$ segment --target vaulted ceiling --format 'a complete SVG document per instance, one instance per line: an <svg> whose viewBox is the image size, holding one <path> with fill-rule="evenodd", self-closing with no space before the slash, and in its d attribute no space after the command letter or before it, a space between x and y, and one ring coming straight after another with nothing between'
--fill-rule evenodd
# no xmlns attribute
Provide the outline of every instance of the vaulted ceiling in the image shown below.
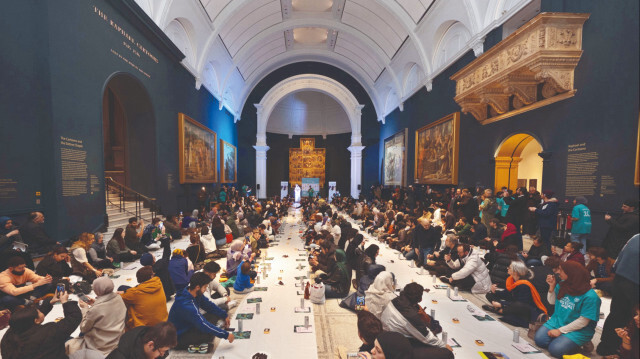
<svg viewBox="0 0 640 359"><path fill-rule="evenodd" d="M485 36L536 0L135 0L159 26L185 55L183 66L195 76L195 87L205 86L238 120L247 98L254 86L269 73L282 66L299 61L318 61L339 67L359 81L371 98L380 121L424 85L430 92L433 78L470 49L479 57Z"/></svg>

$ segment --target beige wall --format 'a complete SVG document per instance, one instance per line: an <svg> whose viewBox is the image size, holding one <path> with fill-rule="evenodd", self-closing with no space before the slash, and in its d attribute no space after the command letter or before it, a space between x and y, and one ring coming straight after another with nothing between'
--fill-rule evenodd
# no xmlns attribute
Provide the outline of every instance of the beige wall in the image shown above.
<svg viewBox="0 0 640 359"><path fill-rule="evenodd" d="M539 192L542 188L542 176L543 162L542 158L537 155L542 149L538 142L534 139L524 148L520 156L522 159L518 167L518 179L527 179L527 184L529 179L537 179L538 187Z"/></svg>

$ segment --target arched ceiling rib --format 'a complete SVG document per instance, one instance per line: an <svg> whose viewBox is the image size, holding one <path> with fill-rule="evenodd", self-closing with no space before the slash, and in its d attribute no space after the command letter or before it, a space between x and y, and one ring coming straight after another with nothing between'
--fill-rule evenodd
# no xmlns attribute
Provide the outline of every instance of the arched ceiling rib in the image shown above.
<svg viewBox="0 0 640 359"><path fill-rule="evenodd" d="M192 54L182 64L196 77L196 86L216 87L213 93L236 118L242 111L246 98L255 84L278 65L304 60L323 62L342 68L361 83L370 96L380 120L424 85L430 91L432 78L471 48L479 55L484 36L533 0L262 0L136 0L162 29L175 29L174 25L168 27L175 19L187 20L191 28L186 31L188 36L174 36L173 40L179 48L187 48L186 43L192 44ZM441 41L461 41L459 37L437 33L442 24L453 21L460 22L469 33L465 44L446 45ZM459 53L433 65L436 52L444 48L460 48ZM214 69L218 84L211 83L211 74ZM416 70L407 72L413 65L417 65ZM407 74L420 78L406 79Z"/></svg>

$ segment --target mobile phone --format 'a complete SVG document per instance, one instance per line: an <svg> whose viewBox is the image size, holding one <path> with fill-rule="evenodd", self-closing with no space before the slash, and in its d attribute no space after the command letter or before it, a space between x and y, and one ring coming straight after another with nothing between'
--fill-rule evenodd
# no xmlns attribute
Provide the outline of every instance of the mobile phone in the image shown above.
<svg viewBox="0 0 640 359"><path fill-rule="evenodd" d="M56 296L60 296L59 295L64 293L65 291L65 284L63 283L58 283L56 289Z"/></svg>
<svg viewBox="0 0 640 359"><path fill-rule="evenodd" d="M86 295L81 293L81 294L78 295L79 299L86 303L89 303L90 299Z"/></svg>
<svg viewBox="0 0 640 359"><path fill-rule="evenodd" d="M356 302L355 309L356 311L360 310L364 310L365 302L365 297L363 296L357 296L356 298Z"/></svg>

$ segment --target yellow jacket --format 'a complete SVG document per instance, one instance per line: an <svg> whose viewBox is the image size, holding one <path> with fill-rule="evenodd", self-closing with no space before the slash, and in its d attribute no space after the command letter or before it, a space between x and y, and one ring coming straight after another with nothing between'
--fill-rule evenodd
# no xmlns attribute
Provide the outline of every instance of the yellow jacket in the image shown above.
<svg viewBox="0 0 640 359"><path fill-rule="evenodd" d="M129 289L121 295L127 308L126 331L138 326L152 326L160 322L167 321L168 315L165 293L161 281L159 277L153 277L137 286Z"/></svg>

